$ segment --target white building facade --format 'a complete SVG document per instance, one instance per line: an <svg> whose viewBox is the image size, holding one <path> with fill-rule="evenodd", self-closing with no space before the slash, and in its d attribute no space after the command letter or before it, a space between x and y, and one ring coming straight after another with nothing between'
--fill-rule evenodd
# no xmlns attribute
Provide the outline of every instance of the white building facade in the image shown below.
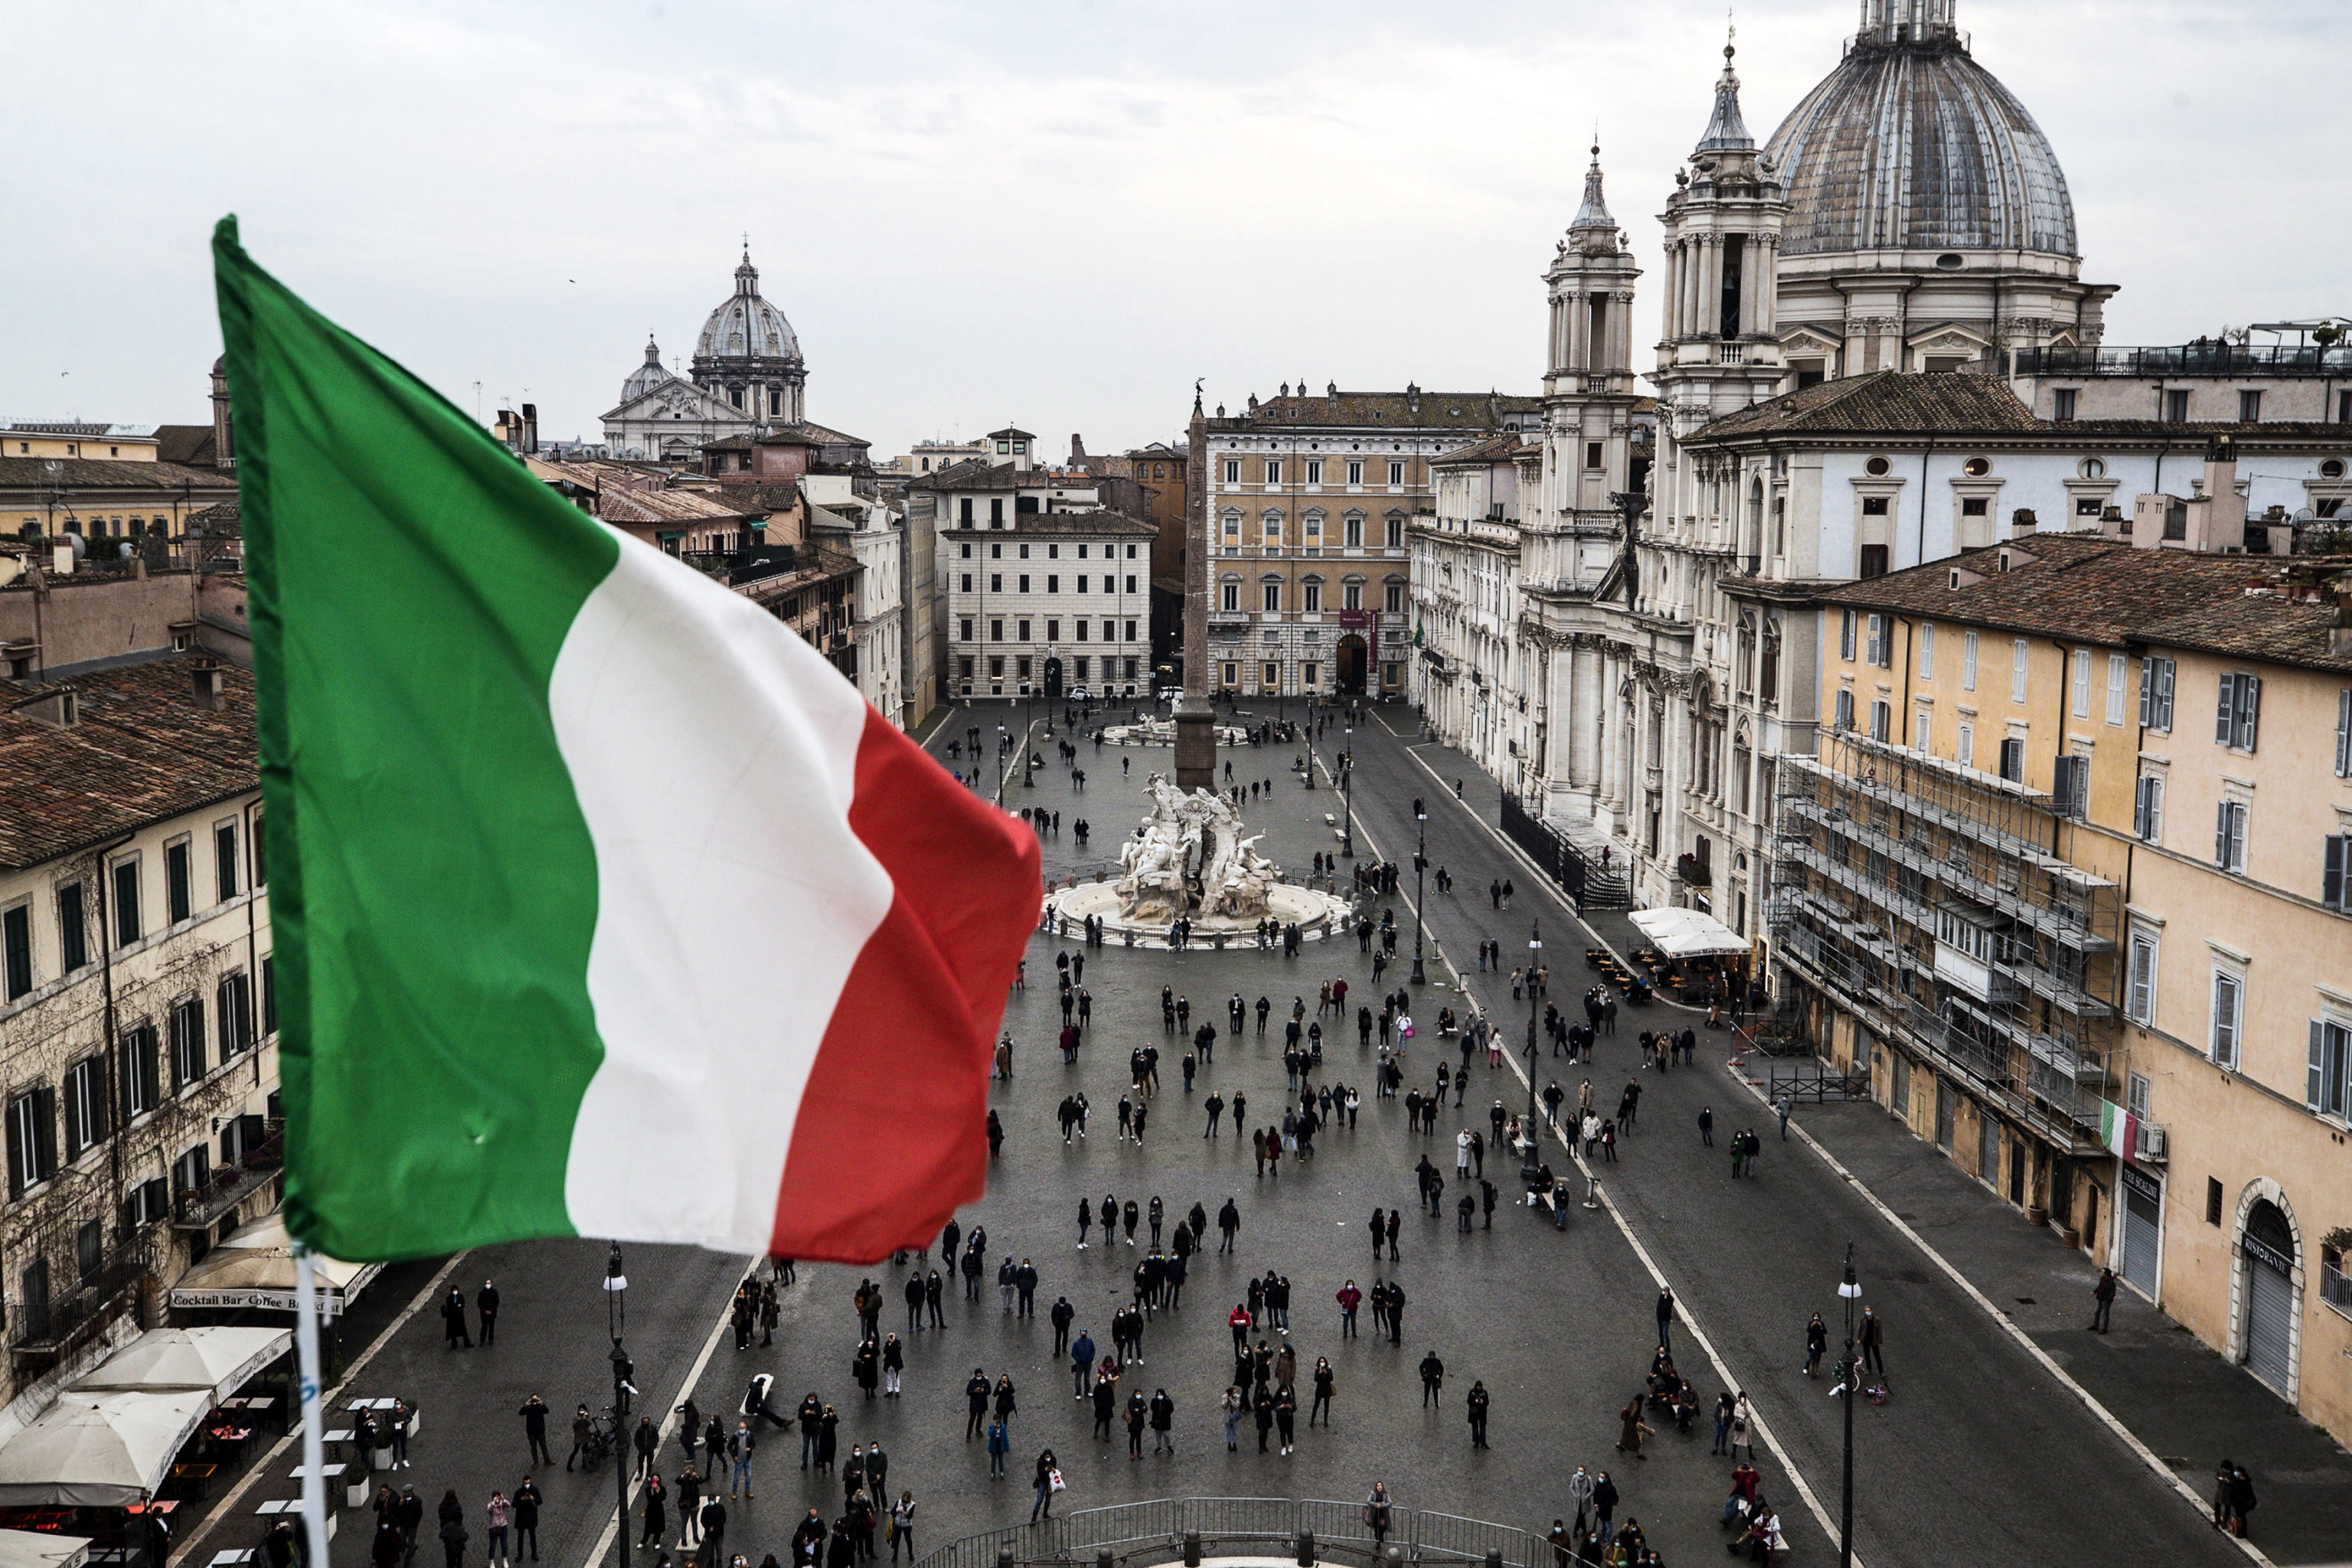
<svg viewBox="0 0 2352 1568"><path fill-rule="evenodd" d="M1413 637L1412 693L1435 737L1466 754L1515 792L1523 793L1536 756L1536 727L1523 679L1534 647L1521 636L1521 497L1540 495L1541 446L1519 435L1507 434L1449 454L1433 464L1435 510L1416 519L1408 530Z"/></svg>

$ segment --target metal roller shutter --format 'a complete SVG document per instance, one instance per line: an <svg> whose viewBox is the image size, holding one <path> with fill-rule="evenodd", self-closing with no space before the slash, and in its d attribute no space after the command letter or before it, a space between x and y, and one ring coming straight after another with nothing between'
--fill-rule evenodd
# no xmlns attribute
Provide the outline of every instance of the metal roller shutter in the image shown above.
<svg viewBox="0 0 2352 1568"><path fill-rule="evenodd" d="M2294 1291L2287 1262L2267 1247L2250 1237L2245 1239L2246 1300L2245 1363L2257 1378L2284 1397L2290 1392L2291 1333L2294 1313Z"/></svg>

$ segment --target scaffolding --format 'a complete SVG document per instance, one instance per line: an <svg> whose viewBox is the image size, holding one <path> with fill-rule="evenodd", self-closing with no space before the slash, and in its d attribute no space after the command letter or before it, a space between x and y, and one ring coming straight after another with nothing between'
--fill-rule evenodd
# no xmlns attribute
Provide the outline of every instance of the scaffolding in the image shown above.
<svg viewBox="0 0 2352 1568"><path fill-rule="evenodd" d="M2082 865L2094 839L2055 797L2008 779L1847 731L1822 734L1818 756L1783 758L1777 775L1773 881L1766 912L1782 963L1884 1041L1960 1080L1991 1109L2032 1131L2063 1154L2100 1153L2101 1112L2115 1060L2122 900L2120 885Z"/></svg>

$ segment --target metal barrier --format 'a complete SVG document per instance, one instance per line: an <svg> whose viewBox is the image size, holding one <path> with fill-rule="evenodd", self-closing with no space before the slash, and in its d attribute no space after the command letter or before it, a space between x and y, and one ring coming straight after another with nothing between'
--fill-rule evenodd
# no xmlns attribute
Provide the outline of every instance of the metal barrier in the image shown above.
<svg viewBox="0 0 2352 1568"><path fill-rule="evenodd" d="M969 1535L935 1549L911 1568L994 1568L1008 1545L1015 1563L1039 1568L1087 1568L1100 1552L1123 1561L1149 1563L1176 1561L1187 1536L1197 1532L1206 1556L1288 1555L1299 1531L1312 1531L1318 1555L1380 1567L1382 1545L1396 1547L1412 1563L1443 1565L1484 1564L1490 1552L1499 1552L1506 1568L1551 1568L1542 1538L1518 1528L1391 1504L1385 1543L1375 1540L1360 1502L1309 1499L1194 1498L1155 1500L1101 1507Z"/></svg>
<svg viewBox="0 0 2352 1568"><path fill-rule="evenodd" d="M1299 1504L1289 1499L1223 1498L1184 1499L1179 1534L1197 1531L1204 1542L1288 1542L1300 1527L1297 1517Z"/></svg>
<svg viewBox="0 0 2352 1568"><path fill-rule="evenodd" d="M1523 1530L1447 1514L1416 1510L1412 1517L1412 1553L1415 1561L1426 1563L1484 1563L1490 1551L1500 1551L1502 1562L1510 1568L1536 1568L1536 1539Z"/></svg>
<svg viewBox="0 0 2352 1568"><path fill-rule="evenodd" d="M1068 1554L1090 1554L1106 1547L1117 1551L1148 1542L1172 1542L1180 1539L1179 1515L1185 1506L1177 1500L1164 1499L1100 1507L1075 1511L1062 1517L1059 1547Z"/></svg>

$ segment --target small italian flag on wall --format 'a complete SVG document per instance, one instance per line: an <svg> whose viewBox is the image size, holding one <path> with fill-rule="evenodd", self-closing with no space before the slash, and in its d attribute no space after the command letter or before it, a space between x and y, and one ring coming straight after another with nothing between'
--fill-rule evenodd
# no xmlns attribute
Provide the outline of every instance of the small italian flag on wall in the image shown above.
<svg viewBox="0 0 2352 1568"><path fill-rule="evenodd" d="M2140 1120L2125 1107L2101 1100L2101 1142L2107 1150L2128 1162L2137 1163L2137 1131Z"/></svg>
<svg viewBox="0 0 2352 1568"><path fill-rule="evenodd" d="M930 1238L955 1205L981 1195L990 1044L1040 896L1038 847L1026 829L973 797L888 723L816 652L748 599L568 506L457 407L296 298L247 257L232 217L215 232L217 291L233 395L270 857L292 1233L319 1251L351 1260L396 1259L513 1238L579 1235L861 1262Z"/></svg>

